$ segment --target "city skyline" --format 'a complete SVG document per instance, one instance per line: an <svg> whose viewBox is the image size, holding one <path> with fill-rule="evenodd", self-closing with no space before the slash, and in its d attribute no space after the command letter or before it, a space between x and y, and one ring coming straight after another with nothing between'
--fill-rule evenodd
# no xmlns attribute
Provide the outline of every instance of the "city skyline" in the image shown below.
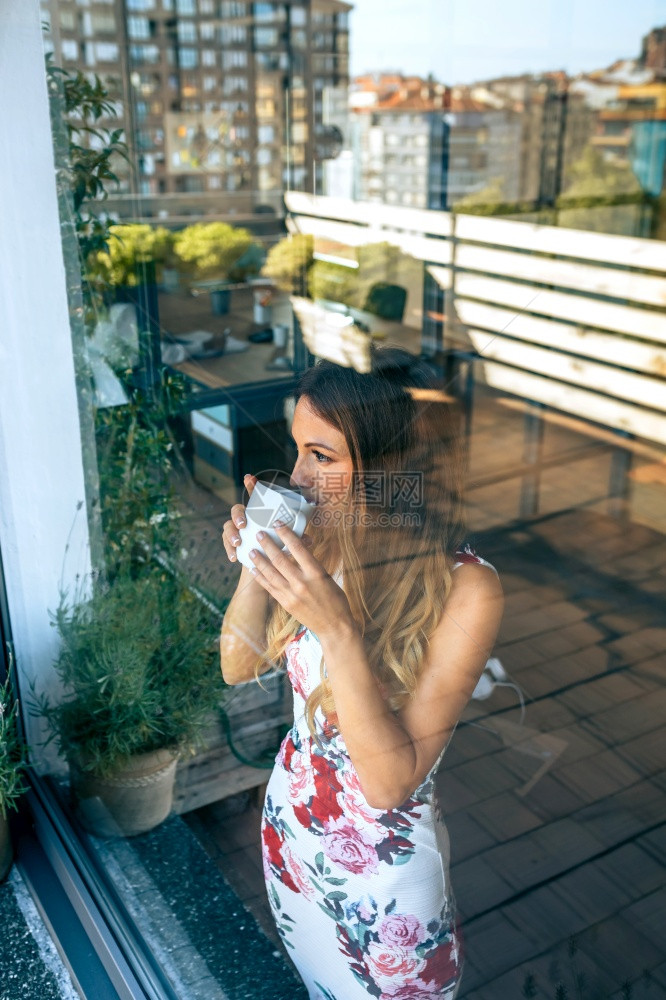
<svg viewBox="0 0 666 1000"><path fill-rule="evenodd" d="M570 75L603 68L619 59L638 57L642 38L653 28L666 24L666 2L662 0L637 0L631 5L611 5L600 0L550 0L537 6L530 0L505 0L499 17L495 0L477 0L473 7L466 3L437 0L410 0L410 16L406 19L404 0L355 0L350 16L351 73L357 75L371 71L394 70L425 77L430 73L446 84L470 83L496 77L565 69Z"/></svg>

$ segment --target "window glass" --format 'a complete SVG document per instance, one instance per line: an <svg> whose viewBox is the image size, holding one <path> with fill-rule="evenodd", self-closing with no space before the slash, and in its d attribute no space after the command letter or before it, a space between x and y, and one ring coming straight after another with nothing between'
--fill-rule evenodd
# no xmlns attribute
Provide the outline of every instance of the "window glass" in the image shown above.
<svg viewBox="0 0 666 1000"><path fill-rule="evenodd" d="M196 26L193 21L179 21L177 28L178 37L181 42L193 42L197 40Z"/></svg>
<svg viewBox="0 0 666 1000"><path fill-rule="evenodd" d="M142 39L150 37L150 31L148 19L140 17L128 17L127 24L128 36L133 39Z"/></svg>
<svg viewBox="0 0 666 1000"><path fill-rule="evenodd" d="M647 996L664 975L657 939L663 809L657 748L663 692L666 423L664 350L666 29L653 4L506 5L342 3L128 0L126 8L50 2L48 79L74 361L52 377L76 380L88 494L71 516L86 519L92 573L52 611L60 645L36 708L54 741L34 754L114 904L177 995L252 999L453 996L467 949L459 997ZM220 628L241 576L219 538L234 505L249 500L244 474L307 491L326 476L327 456L299 439L298 380L319 361L358 388L351 430L338 410L346 450L358 440L382 469L374 487L361 483L365 506L412 514L410 494L381 494L415 434L431 429L438 459L415 454L412 484L441 482L442 522L400 522L386 544L371 550L358 495L339 534L310 534L312 559L332 561L324 575L298 550L318 609L334 607L341 658L303 605L281 617L268 600L235 623L243 680L219 674ZM493 580L494 565L504 589L504 623L486 642L478 604ZM321 747L291 699L320 684L336 696L320 705ZM254 683L254 659L278 633L293 643L263 686ZM350 661L365 695L352 730L340 681ZM380 411L361 376L383 364L396 380ZM374 711L379 756L393 746L373 798L368 733ZM316 928L318 976L301 987L291 973L290 956L306 980ZM224 921L239 938L235 958L216 930ZM394 422L408 380L411 421ZM147 811L138 789L165 792ZM330 383L320 407L339 406ZM312 479L298 479L306 451ZM399 536L414 546L397 558ZM246 573L250 594L262 584Z"/></svg>
<svg viewBox="0 0 666 1000"><path fill-rule="evenodd" d="M258 47L272 47L277 46L278 40L278 29L263 27L255 29L254 35L255 43Z"/></svg>

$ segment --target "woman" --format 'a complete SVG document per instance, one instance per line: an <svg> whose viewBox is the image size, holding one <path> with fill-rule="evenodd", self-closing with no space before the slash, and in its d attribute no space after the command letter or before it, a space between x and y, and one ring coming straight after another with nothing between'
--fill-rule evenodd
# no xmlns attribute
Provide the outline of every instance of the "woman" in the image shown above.
<svg viewBox="0 0 666 1000"><path fill-rule="evenodd" d="M360 1000L369 996L397 1000L455 997L463 963L448 877L448 839L433 798L433 775L493 646L501 615L501 590L494 570L469 552L456 554L461 541L459 465L445 395L434 388L429 369L404 351L377 350L369 375L321 361L302 377L291 431L299 454L290 481L318 506L307 538L299 539L286 526L278 529L289 555L264 536L229 605L222 629L221 658L224 680L232 684L254 677L259 650L262 670L284 659L294 692L295 724L282 744L267 790L262 826L264 866L269 898L279 931L313 1000ZM242 505L235 505L222 533L228 556L233 562L245 516Z"/></svg>

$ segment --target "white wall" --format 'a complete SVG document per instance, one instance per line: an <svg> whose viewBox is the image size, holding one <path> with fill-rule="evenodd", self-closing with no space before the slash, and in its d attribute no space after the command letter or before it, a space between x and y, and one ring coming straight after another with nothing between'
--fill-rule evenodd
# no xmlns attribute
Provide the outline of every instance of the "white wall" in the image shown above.
<svg viewBox="0 0 666 1000"><path fill-rule="evenodd" d="M11 624L24 701L31 681L47 689L53 684L52 661L57 639L48 614L58 603L60 586L75 587L77 572L85 577L89 568L87 522L83 502L85 496L78 411L58 215L39 6L37 0L0 0L0 119L3 128L0 155L0 545L6 580ZM40 725L28 717L29 738L34 745L39 739Z"/></svg>

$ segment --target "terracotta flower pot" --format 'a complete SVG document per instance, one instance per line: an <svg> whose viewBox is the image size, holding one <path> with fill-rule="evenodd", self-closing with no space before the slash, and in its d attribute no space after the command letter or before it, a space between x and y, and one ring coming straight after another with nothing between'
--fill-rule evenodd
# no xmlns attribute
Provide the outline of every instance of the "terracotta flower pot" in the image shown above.
<svg viewBox="0 0 666 1000"><path fill-rule="evenodd" d="M162 749L133 757L122 770L104 777L82 769L77 761L70 759L70 775L71 789L79 820L88 831L100 837L132 836L147 832L164 821L171 811L177 759L169 750Z"/></svg>

